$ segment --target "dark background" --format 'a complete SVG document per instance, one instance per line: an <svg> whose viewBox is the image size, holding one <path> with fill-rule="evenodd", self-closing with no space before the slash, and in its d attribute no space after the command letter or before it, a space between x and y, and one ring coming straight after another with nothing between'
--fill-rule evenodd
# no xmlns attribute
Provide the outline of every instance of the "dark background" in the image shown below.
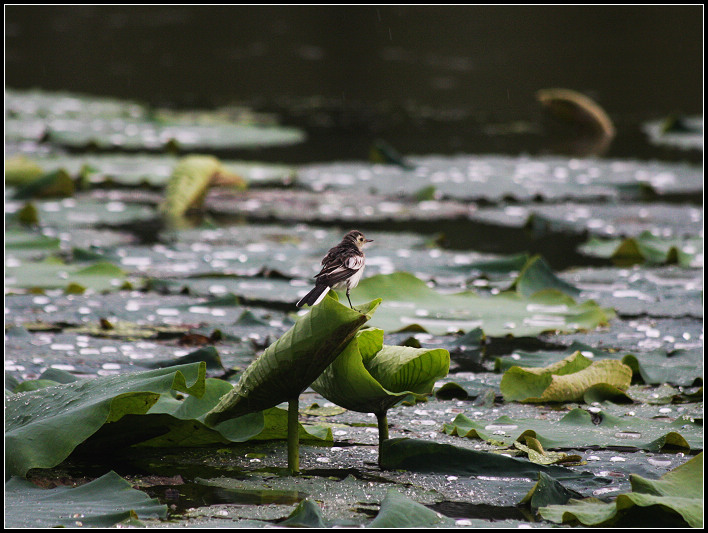
<svg viewBox="0 0 708 533"><path fill-rule="evenodd" d="M231 103L248 104L259 110L278 112L281 122L306 128L311 138L305 147L275 151L275 157L295 160L363 158L373 138L383 137L403 153L499 153L542 152L537 129L541 109L533 94L541 88L561 87L580 91L596 100L612 118L619 132L607 156L656 158L656 148L649 146L639 128L643 122L673 114L701 115L703 98L703 6L449 6L367 7L277 6L185 7L153 6L5 6L6 86L15 89L36 88L129 98L160 106L208 108Z"/></svg>

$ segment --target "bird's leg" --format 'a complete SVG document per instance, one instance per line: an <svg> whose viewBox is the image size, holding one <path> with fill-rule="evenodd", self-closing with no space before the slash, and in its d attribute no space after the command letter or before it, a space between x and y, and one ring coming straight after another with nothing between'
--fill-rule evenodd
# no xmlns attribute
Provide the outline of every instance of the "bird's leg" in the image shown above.
<svg viewBox="0 0 708 533"><path fill-rule="evenodd" d="M349 292L350 294L350 290L351 289L347 288L346 295L350 304L350 308L354 309L350 299Z"/></svg>

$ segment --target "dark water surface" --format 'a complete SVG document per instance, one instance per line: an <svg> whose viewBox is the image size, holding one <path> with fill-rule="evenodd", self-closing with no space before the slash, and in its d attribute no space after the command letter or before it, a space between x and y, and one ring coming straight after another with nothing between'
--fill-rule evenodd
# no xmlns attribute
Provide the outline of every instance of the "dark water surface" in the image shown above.
<svg viewBox="0 0 708 533"><path fill-rule="evenodd" d="M372 138L382 137L404 153L542 153L547 147L539 135L540 108L533 95L541 88L562 87L580 91L596 99L614 120L619 133L606 156L677 159L687 155L666 153L648 145L639 127L645 121L673 114L702 114L703 6L381 6L210 6L6 6L6 86L14 88L42 88L130 98L161 106L208 107L241 102L279 113L282 122L306 128L310 139L304 146L270 151L262 157L296 162L366 158Z"/></svg>

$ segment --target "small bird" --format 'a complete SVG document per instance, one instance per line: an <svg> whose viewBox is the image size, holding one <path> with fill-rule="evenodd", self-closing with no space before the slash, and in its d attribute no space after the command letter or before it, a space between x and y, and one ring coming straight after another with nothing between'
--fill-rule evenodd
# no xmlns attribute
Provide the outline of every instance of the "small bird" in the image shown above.
<svg viewBox="0 0 708 533"><path fill-rule="evenodd" d="M316 281L315 287L295 305L299 308L306 304L313 306L320 302L331 288L339 289L346 288L346 294L351 308L354 309L349 296L351 290L357 286L361 278L365 265L365 257L362 250L365 244L374 240L365 238L359 230L352 230L346 234L339 244L330 249L322 261L322 269L315 277Z"/></svg>

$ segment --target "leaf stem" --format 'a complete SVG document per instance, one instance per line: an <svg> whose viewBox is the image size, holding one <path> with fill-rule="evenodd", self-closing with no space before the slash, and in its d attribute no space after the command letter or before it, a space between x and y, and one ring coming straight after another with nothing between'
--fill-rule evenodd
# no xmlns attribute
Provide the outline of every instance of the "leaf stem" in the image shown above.
<svg viewBox="0 0 708 533"><path fill-rule="evenodd" d="M291 475L295 475L299 473L299 437L298 416L299 400L298 397L288 400L288 421L287 434L288 456L288 465Z"/></svg>
<svg viewBox="0 0 708 533"><path fill-rule="evenodd" d="M381 463L381 454L382 444L385 440L389 438L389 430L387 418L387 410L380 413L376 413L377 420L378 424L378 431L379 453L379 467Z"/></svg>

